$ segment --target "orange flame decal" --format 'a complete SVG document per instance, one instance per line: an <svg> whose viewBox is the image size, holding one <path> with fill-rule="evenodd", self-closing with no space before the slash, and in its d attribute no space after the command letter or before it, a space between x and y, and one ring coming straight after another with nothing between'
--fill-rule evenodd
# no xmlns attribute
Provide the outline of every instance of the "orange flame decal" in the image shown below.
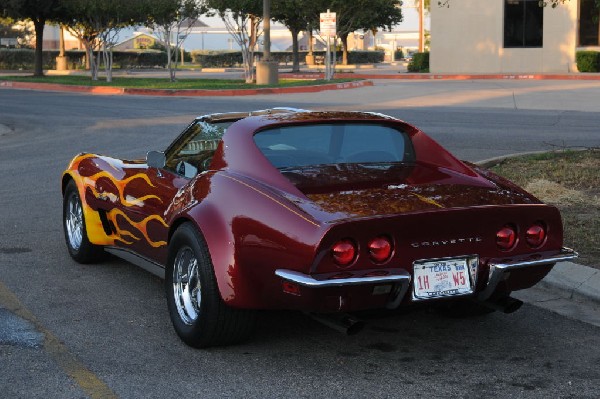
<svg viewBox="0 0 600 399"><path fill-rule="evenodd" d="M162 202L161 198L155 195L148 195L138 198L125 197L124 192L127 185L132 181L136 179L142 179L151 187L155 187L147 176L143 174L137 174L123 180L119 180L109 173L104 170L84 179L87 181L85 183L93 190L95 195L98 196L97 192L93 186L94 182L103 177L108 179L117 187L120 203L127 207L138 206L142 206L144 201L152 198Z"/></svg>
<svg viewBox="0 0 600 399"><path fill-rule="evenodd" d="M165 227L169 227L163 219L157 215L151 215L139 222L136 222L131 219L122 211L118 209L112 209L107 215L116 227L120 236L127 236L132 238L135 240L140 240L132 233L119 227L118 228L117 218L119 215L140 232L151 246L156 248L168 244L164 241L152 241L148 234L147 225L150 221L154 220L160 223ZM118 239L126 244L130 244L133 242L128 242L125 240L120 238Z"/></svg>

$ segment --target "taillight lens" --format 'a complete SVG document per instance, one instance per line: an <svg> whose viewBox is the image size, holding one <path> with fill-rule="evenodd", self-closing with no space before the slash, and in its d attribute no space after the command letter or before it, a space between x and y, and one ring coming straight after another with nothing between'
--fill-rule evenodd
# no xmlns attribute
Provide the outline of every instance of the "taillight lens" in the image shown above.
<svg viewBox="0 0 600 399"><path fill-rule="evenodd" d="M526 240L529 245L534 248L540 247L544 242L546 238L546 233L545 226L541 223L536 223L527 229L526 234Z"/></svg>
<svg viewBox="0 0 600 399"><path fill-rule="evenodd" d="M390 241L387 237L381 236L373 239L369 241L368 246L369 254L372 260L377 263L382 263L386 261L391 257L392 251L392 245Z"/></svg>
<svg viewBox="0 0 600 399"><path fill-rule="evenodd" d="M516 230L513 226L507 225L500 229L497 233L496 238L496 242L498 247L503 250L509 250L513 248L516 243L517 235Z"/></svg>
<svg viewBox="0 0 600 399"><path fill-rule="evenodd" d="M356 256L357 250L356 246L352 240L348 239L344 239L334 244L331 251L332 256L336 264L343 266L347 266L351 264L354 260Z"/></svg>

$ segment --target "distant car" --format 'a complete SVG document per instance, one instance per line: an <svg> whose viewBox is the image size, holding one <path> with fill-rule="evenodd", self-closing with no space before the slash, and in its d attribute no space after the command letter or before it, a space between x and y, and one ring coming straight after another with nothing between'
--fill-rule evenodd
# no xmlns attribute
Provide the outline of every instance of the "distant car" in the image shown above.
<svg viewBox="0 0 600 399"><path fill-rule="evenodd" d="M458 160L420 130L400 120L380 114L357 112L318 112L290 109L276 109L247 113L212 114L195 119L164 152L150 151L146 160L127 161L93 154L80 154L73 159L61 179L64 202L64 232L69 253L78 263L98 262L107 251L164 277L168 307L174 328L183 341L194 347L231 344L247 338L253 329L256 309L294 309L308 312L335 324L348 322L347 312L375 309L393 309L417 303L432 304L456 313L472 314L498 309L508 312L518 309L520 302L510 297L512 291L528 288L540 281L558 261L571 259L577 255L564 247L560 213L510 182L472 164Z"/></svg>

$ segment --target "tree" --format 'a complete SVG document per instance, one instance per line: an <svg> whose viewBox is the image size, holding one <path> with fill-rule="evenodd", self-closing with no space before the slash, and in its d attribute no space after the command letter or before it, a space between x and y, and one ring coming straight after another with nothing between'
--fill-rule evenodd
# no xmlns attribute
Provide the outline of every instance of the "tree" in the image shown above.
<svg viewBox="0 0 600 399"><path fill-rule="evenodd" d="M149 18L147 24L164 44L167 55L167 65L169 72L170 81L174 83L176 76L176 60L178 52L200 14L206 11L205 2L197 0L156 0L150 1Z"/></svg>
<svg viewBox="0 0 600 399"><path fill-rule="evenodd" d="M112 67L113 63L112 48L116 45L119 31L128 26L145 22L146 16L144 6L145 0L130 0L126 1L116 0L63 0L65 11L61 22L69 32L82 42L86 50L86 61L91 72L92 80L97 80L100 65L103 60L107 81L112 81Z"/></svg>
<svg viewBox="0 0 600 399"><path fill-rule="evenodd" d="M214 10L217 15L221 18L230 34L240 47L242 54L246 83L254 83L254 52L258 37L260 35L259 28L262 12L262 2L254 0L207 0L208 7Z"/></svg>
<svg viewBox="0 0 600 399"><path fill-rule="evenodd" d="M343 64L348 64L348 52L347 43L348 35L356 30L373 31L379 28L391 30L393 26L402 22L403 18L400 7L402 3L400 0L357 0L350 2L342 0L333 0L328 7L332 12L336 12L337 25L337 31L343 46Z"/></svg>
<svg viewBox="0 0 600 399"><path fill-rule="evenodd" d="M300 70L299 65L299 54L298 37L300 32L307 30L311 22L315 23L314 13L310 14L310 5L314 5L314 1L306 0L278 0L273 3L272 14L273 19L282 23L289 29L292 35L292 41L293 63L292 72L297 72Z"/></svg>
<svg viewBox="0 0 600 399"><path fill-rule="evenodd" d="M63 11L62 2L59 0L4 0L4 10L7 16L16 19L27 19L32 21L34 25L36 38L34 76L43 76L42 54L43 46L43 33L46 22L61 17Z"/></svg>
<svg viewBox="0 0 600 399"><path fill-rule="evenodd" d="M0 17L0 37L5 38L12 38L17 40L16 47L23 48L31 48L30 42L33 37L34 32L31 30L29 22L20 22L10 18L4 18Z"/></svg>

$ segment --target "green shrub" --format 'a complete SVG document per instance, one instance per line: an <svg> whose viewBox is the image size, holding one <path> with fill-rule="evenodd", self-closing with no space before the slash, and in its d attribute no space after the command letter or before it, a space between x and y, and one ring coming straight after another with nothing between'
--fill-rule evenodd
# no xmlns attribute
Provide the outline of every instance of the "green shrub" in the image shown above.
<svg viewBox="0 0 600 399"><path fill-rule="evenodd" d="M600 52L594 51L576 51L576 57L577 67L580 72L600 72Z"/></svg>
<svg viewBox="0 0 600 399"><path fill-rule="evenodd" d="M403 50L399 49L398 48L395 52L394 56L394 60L398 61L404 58L404 55Z"/></svg>
<svg viewBox="0 0 600 399"><path fill-rule="evenodd" d="M241 51L225 51L203 50L191 51L191 56L192 62L206 68L212 68L235 67L241 66L243 62ZM348 60L349 64L379 63L384 61L384 52L380 51L350 51L348 54ZM293 63L293 53L290 51L277 51L271 53L271 58L281 64L287 65ZM324 59L325 51L314 51L313 54L316 59ZM306 58L307 52L303 51L299 53L299 62L304 63ZM340 50L337 54L338 64L341 60L342 54ZM258 60L263 54L260 52L254 52Z"/></svg>
<svg viewBox="0 0 600 399"><path fill-rule="evenodd" d="M34 51L30 49L0 49L0 69L16 70L21 69L29 69L34 63Z"/></svg>
<svg viewBox="0 0 600 399"><path fill-rule="evenodd" d="M412 59L409 63L407 68L409 72L429 72L429 52L425 52L421 53L414 53Z"/></svg>
<svg viewBox="0 0 600 399"><path fill-rule="evenodd" d="M166 52L157 50L138 50L134 51L113 51L113 66L122 69L129 69L156 68L154 67L162 68L166 67L167 61Z"/></svg>
<svg viewBox="0 0 600 399"><path fill-rule="evenodd" d="M242 55L241 51L224 51L202 50L197 50L195 51L191 51L191 55L192 63L197 64L205 68L227 67L242 66Z"/></svg>
<svg viewBox="0 0 600 399"><path fill-rule="evenodd" d="M154 50L146 50L142 51L113 51L113 68L150 68L159 67L164 68L166 65L166 53ZM11 70L17 70L21 69L30 70L34 68L35 57L33 49L0 49L0 69ZM70 50L65 52L69 68L76 69L85 67L85 51L81 50ZM57 64L55 60L59 53L57 50L43 50L42 63L44 69L55 69Z"/></svg>
<svg viewBox="0 0 600 399"><path fill-rule="evenodd" d="M18 70L22 69L29 70L34 68L35 58L35 51L32 49L0 49L0 69L9 70ZM67 56L69 67L72 68L83 65L85 58L85 52L75 50L73 51L68 51L64 54ZM43 51L42 56L42 65L44 69L55 69L55 58L58 56L59 52L55 50L50 51Z"/></svg>

